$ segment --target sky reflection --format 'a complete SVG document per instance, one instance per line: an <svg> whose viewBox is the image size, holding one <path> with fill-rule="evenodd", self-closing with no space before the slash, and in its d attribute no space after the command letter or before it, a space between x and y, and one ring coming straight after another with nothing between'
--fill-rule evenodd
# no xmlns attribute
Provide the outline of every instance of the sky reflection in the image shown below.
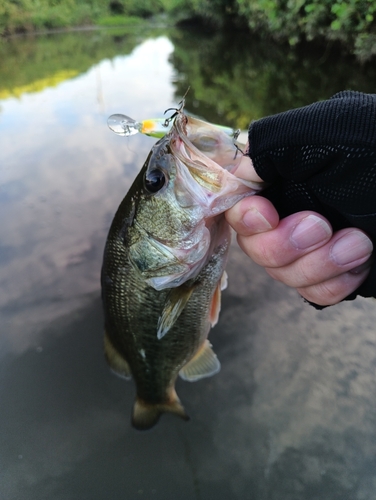
<svg viewBox="0 0 376 500"><path fill-rule="evenodd" d="M167 60L174 47L166 37L143 41L130 55L102 61L83 74L38 93L23 94L19 99L11 98L1 101L0 126L0 203L3 216L0 231L0 309L7 327L0 340L3 354L9 349L21 351L37 340L23 325L32 322L37 330L42 323L67 312L81 301L87 293L99 290L99 276L102 251L109 224L117 207L155 140L141 136L120 138L111 133L106 124L107 117L116 112L123 112L137 119L162 116L164 110L174 104L173 69Z"/></svg>

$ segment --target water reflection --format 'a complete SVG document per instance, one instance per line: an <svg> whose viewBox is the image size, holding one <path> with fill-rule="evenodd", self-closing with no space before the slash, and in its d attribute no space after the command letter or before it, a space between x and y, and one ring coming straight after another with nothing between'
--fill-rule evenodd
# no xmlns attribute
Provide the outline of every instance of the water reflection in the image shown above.
<svg viewBox="0 0 376 500"><path fill-rule="evenodd" d="M280 47L264 40L253 39L243 33L221 32L207 34L200 32L183 31L171 35L175 47L171 60L179 73L177 87L181 96L187 87L191 85L191 91L188 95L188 102L209 120L216 121L219 115L222 122L235 128L247 128L251 120L292 108L306 105L317 100L326 99L340 90L351 89L367 92L375 92L376 70L374 65L359 66L354 59L344 56L334 47L312 47L293 50L285 46Z"/></svg>
<svg viewBox="0 0 376 500"><path fill-rule="evenodd" d="M210 337L223 368L217 376L192 384L179 381L177 390L192 419L188 424L166 414L152 432L139 433L130 428L129 419L135 387L111 375L102 357L102 316L99 295L99 275L104 241L114 212L155 140L139 135L123 139L107 130L107 116L120 112L138 119L162 116L164 109L175 105L190 83L188 107L213 122L236 125L268 112L326 97L344 86L367 90L367 77L375 70L364 68L355 81L355 70L314 66L311 59L269 48L258 41L250 50L217 37L203 39L186 31L146 35L128 34L83 33L11 42L4 64L3 92L8 92L0 103L0 200L3 217L0 229L0 310L2 323L0 382L0 442L1 498L12 500L135 498L175 499L356 500L373 499L376 485L376 358L374 326L376 315L372 300L361 299L318 312L303 304L295 293L268 279L260 268L251 264L234 244L228 268L230 285L223 297L222 318ZM48 65L55 76L60 69L77 73L58 82L49 78ZM26 67L16 79L10 68L19 56ZM16 92L35 82L45 89ZM333 73L349 75L342 83Z"/></svg>
<svg viewBox="0 0 376 500"><path fill-rule="evenodd" d="M3 265L0 270L0 304L6 319L11 322L2 337L1 343L17 349L27 348L31 338L22 331L26 322L35 323L36 329L41 317L41 309L50 318L63 313L75 306L85 293L98 289L98 280L103 241L113 214L154 141L146 137L135 137L130 140L114 137L107 128L106 119L112 113L121 110L140 118L162 115L164 109L173 104L172 69L167 59L173 48L167 38L161 37L141 43L130 55L102 61L81 75L40 92L25 93L19 98L9 98L2 101L0 133L1 169L0 173L2 213L7 215L2 220L1 255ZM154 84L150 87L148 82L151 77ZM17 315L12 314L16 307Z"/></svg>

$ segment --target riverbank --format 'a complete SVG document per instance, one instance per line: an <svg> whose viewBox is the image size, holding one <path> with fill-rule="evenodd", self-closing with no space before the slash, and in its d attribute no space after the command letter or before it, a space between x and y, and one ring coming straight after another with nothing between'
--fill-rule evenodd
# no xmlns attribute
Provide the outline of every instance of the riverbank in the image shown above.
<svg viewBox="0 0 376 500"><path fill-rule="evenodd" d="M376 58L376 4L372 2L358 2L354 0L314 0L298 2L292 6L272 0L209 0L202 2L190 0L110 0L63 0L57 4L51 0L41 0L37 3L32 0L20 0L16 3L10 2L0 3L0 35L6 36L23 33L79 27L95 26L108 27L137 25L149 19L162 15L167 24L198 23L217 29L245 30L253 34L293 46L306 42L340 44L345 52L356 57L361 63Z"/></svg>
<svg viewBox="0 0 376 500"><path fill-rule="evenodd" d="M119 26L136 24L152 17L171 10L171 4L176 5L176 1L162 0L145 0L141 2L137 0L64 0L57 2L50 0L19 0L15 2L0 1L0 35L9 36L18 33L24 33L73 27L92 26Z"/></svg>

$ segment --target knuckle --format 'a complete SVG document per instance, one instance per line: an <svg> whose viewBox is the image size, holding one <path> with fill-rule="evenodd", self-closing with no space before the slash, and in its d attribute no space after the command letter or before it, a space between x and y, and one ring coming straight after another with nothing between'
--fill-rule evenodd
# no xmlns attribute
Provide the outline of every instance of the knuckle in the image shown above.
<svg viewBox="0 0 376 500"><path fill-rule="evenodd" d="M280 257L279 252L276 252L276 247L268 244L264 244L259 242L254 244L252 249L253 251L253 260L260 265L265 266L263 267L277 268L281 265L279 261Z"/></svg>
<svg viewBox="0 0 376 500"><path fill-rule="evenodd" d="M283 283L287 285L287 284L281 275L278 268L268 268L266 267L265 269L269 276L273 278L276 281L282 282Z"/></svg>
<svg viewBox="0 0 376 500"><path fill-rule="evenodd" d="M343 286L340 280L336 279L332 279L327 281L311 286L303 288L297 288L298 292L306 299L319 305L326 306L334 305L343 299Z"/></svg>
<svg viewBox="0 0 376 500"><path fill-rule="evenodd" d="M313 270L302 261L297 261L290 265L278 267L273 268L271 267L267 269L268 274L274 279L294 288L304 288L312 286L317 283L317 278Z"/></svg>
<svg viewBox="0 0 376 500"><path fill-rule="evenodd" d="M298 259L295 264L295 270L296 268L294 279L295 277L295 286L305 287L313 285L317 283L317 270L315 271L311 266L307 264L306 259Z"/></svg>
<svg viewBox="0 0 376 500"><path fill-rule="evenodd" d="M318 296L325 300L326 305L332 305L336 303L341 299L341 295L338 284L336 280L330 280L328 281L317 285L318 290L317 291Z"/></svg>

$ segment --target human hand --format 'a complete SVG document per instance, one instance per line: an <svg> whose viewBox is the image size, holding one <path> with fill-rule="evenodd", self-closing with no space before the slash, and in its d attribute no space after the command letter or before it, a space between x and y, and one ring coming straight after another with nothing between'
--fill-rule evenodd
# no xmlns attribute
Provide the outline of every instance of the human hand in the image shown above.
<svg viewBox="0 0 376 500"><path fill-rule="evenodd" d="M280 220L277 212L271 202L261 196L252 196L242 200L226 213L226 218L237 234L238 243L244 252L258 264L264 267L269 275L291 287L296 288L300 295L311 302L323 306L336 304L356 290L365 280L369 272L371 264L372 242L363 231L356 228L346 228L334 233L328 221L321 214L310 211L298 212ZM261 180L254 170L250 158L245 156L235 173L239 177L254 181Z"/></svg>

